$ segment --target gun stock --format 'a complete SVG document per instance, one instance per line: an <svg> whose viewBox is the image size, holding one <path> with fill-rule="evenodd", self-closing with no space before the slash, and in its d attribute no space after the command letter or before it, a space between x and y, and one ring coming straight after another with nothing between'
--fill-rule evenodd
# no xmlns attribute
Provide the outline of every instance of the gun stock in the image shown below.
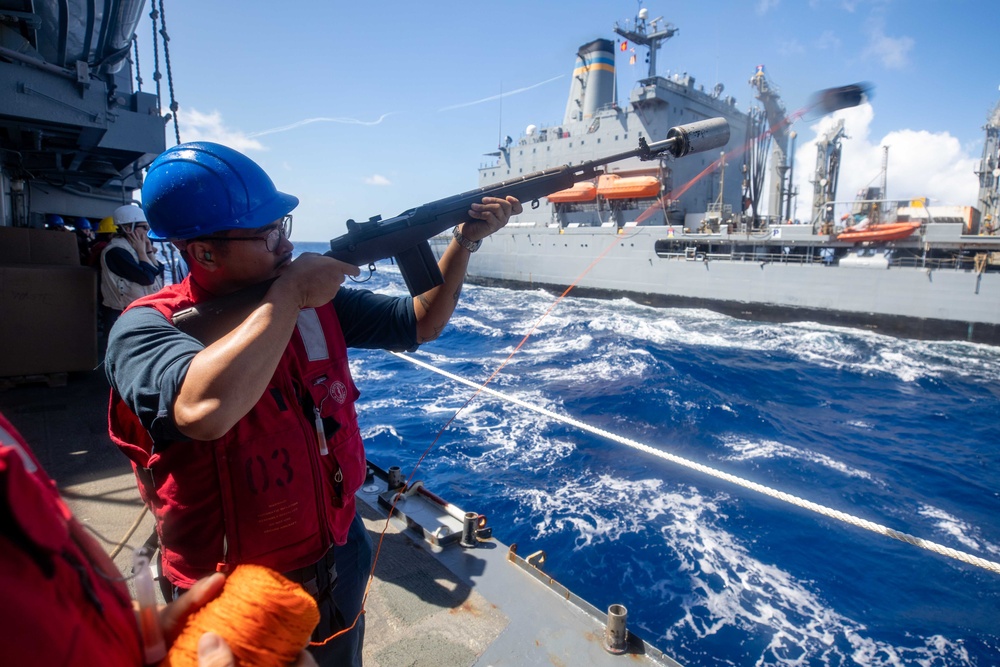
<svg viewBox="0 0 1000 667"><path fill-rule="evenodd" d="M481 202L483 198L513 196L526 205L554 192L571 187L575 183L596 178L599 167L633 157L648 161L667 153L675 158L723 146L730 140L728 121L722 118L714 118L672 128L665 139L649 144L641 137L638 148L573 166L564 165L472 190L423 205L386 220L377 216L365 222L347 221L347 233L332 240L326 255L359 267L390 257L395 260L411 295L417 296L443 283L443 279L427 240L467 220L471 204ZM242 322L266 294L273 279L176 313L173 317L174 326L208 344L216 340Z"/></svg>

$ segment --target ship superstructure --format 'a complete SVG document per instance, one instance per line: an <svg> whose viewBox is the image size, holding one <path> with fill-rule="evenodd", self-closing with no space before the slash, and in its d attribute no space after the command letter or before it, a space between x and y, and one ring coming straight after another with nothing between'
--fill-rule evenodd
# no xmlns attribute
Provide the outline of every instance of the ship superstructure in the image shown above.
<svg viewBox="0 0 1000 667"><path fill-rule="evenodd" d="M649 19L644 8L634 22L614 28L624 39L650 49L650 72L630 93L627 105L617 103L615 80L615 42L601 38L583 45L576 55L571 86L563 123L555 126L529 126L518 141L509 141L495 152L496 163L479 169L479 186L484 186L551 167L597 159L633 148L641 137L650 142L664 139L671 127L720 116L730 122L730 141L720 152L738 149L746 135L747 115L738 109L734 97L722 95L723 87L718 84L708 93L688 73L664 77L655 74L655 51L678 31L672 25ZM607 166L606 174L593 183L543 201L541 206L520 216L516 223L558 223L562 225L611 225L622 227L644 213L642 224L683 224L689 214L703 215L710 205L720 203L720 182L725 181L736 185L722 195L722 203L738 211L740 206L741 163L737 160L727 161L722 168L714 166L720 153L706 153L675 161L641 162L636 158ZM712 178L697 178L708 168Z"/></svg>
<svg viewBox="0 0 1000 667"><path fill-rule="evenodd" d="M136 90L129 61L134 46L133 35L146 1L124 0L111 4L93 1L72 3L72 12L62 3L38 0L0 0L0 147L0 188L4 195L0 202L0 226L42 228L46 215L103 219L116 206L131 200L133 191L141 185L141 170L165 148L165 123L156 94Z"/></svg>

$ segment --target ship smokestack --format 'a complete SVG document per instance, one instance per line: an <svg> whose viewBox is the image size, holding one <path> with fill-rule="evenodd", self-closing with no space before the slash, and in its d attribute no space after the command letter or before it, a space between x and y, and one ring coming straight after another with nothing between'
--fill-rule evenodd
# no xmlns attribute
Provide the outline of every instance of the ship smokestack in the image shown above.
<svg viewBox="0 0 1000 667"><path fill-rule="evenodd" d="M614 100L615 78L614 55L614 43L606 39L598 39L581 47L578 52L574 69L572 83L564 120L564 124L589 119L603 106L611 104Z"/></svg>

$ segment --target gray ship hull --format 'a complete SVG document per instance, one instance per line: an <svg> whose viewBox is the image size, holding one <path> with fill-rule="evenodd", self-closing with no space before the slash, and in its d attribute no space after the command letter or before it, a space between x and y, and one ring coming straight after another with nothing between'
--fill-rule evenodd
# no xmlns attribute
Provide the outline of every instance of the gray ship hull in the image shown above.
<svg viewBox="0 0 1000 667"><path fill-rule="evenodd" d="M972 266L892 265L875 256L866 264L864 258L832 264L822 261L816 253L784 254L780 244L759 245L758 252L749 257L728 252L670 252L661 241L674 235L666 226L628 227L619 235L615 228L573 227L530 225L510 227L492 236L472 258L468 275L473 282L519 288L545 288L561 292L573 284L575 296L626 296L646 305L702 307L739 317L775 321L808 321L865 328L892 335L930 339L955 339L1000 345L1000 272L979 272ZM692 248L715 236L715 250L725 250L727 241L722 235L680 235L677 246Z"/></svg>

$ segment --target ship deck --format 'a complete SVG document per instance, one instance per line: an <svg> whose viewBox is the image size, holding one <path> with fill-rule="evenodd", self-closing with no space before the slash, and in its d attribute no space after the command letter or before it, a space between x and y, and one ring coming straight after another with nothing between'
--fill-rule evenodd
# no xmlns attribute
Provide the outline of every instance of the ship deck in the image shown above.
<svg viewBox="0 0 1000 667"><path fill-rule="evenodd" d="M366 608L365 664L374 667L403 664L452 666L648 664L674 666L678 664L630 633L626 655L614 655L604 650L604 615L570 593L494 539L479 540L477 549L464 549L456 544L440 547L418 538L398 517L388 521L386 509L378 499L387 489L377 477L359 492L359 508L374 543L385 533ZM17 383L0 390L0 410L22 433L80 520L105 538L105 548L110 554L120 542L126 543L114 560L123 573L131 567L131 550L140 547L153 530L152 517L143 508L128 461L114 448L107 434L107 383L100 371Z"/></svg>

